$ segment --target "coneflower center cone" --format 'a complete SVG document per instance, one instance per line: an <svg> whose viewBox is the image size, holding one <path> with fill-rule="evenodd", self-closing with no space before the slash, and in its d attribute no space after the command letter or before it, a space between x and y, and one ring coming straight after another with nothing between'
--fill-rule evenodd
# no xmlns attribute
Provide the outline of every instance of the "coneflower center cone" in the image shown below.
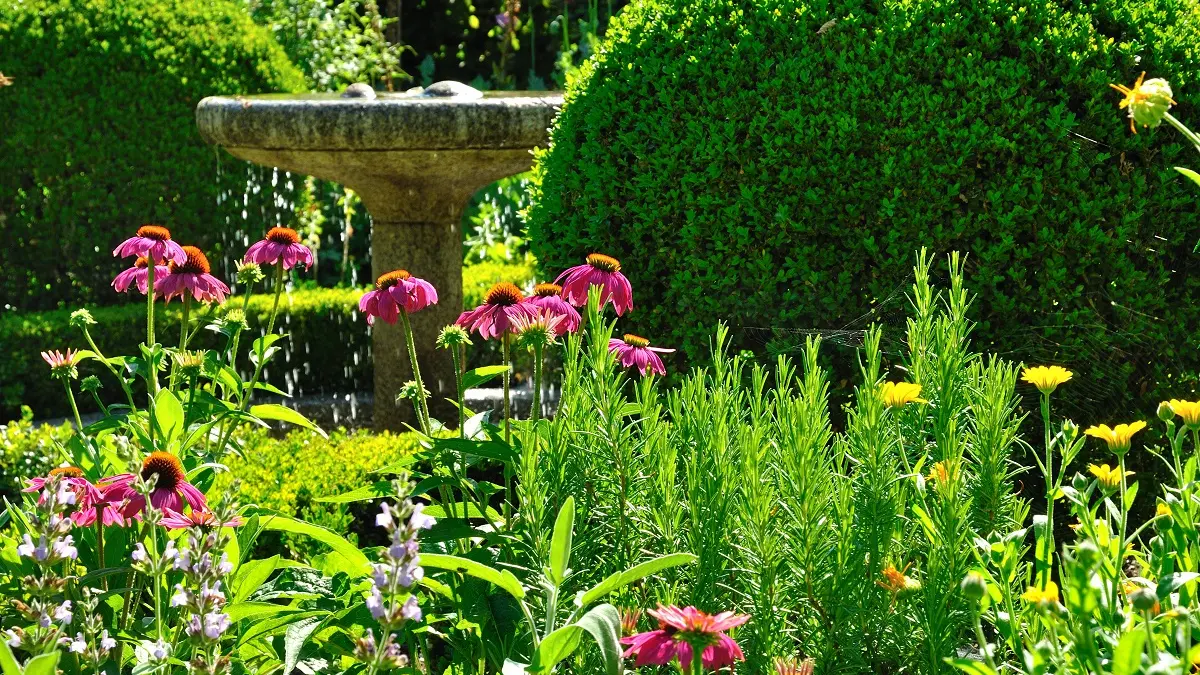
<svg viewBox="0 0 1200 675"><path fill-rule="evenodd" d="M150 454L144 462L140 475L145 480L149 480L151 476L158 476L155 485L155 489L173 490L187 479L179 459L168 452L157 451Z"/></svg>
<svg viewBox="0 0 1200 675"><path fill-rule="evenodd" d="M632 334L624 334L623 341L628 345L641 348L648 347L650 343L648 339Z"/></svg>
<svg viewBox="0 0 1200 675"><path fill-rule="evenodd" d="M597 253L591 253L586 258L586 263L594 268L607 272L619 272L621 268L619 261L613 257Z"/></svg>
<svg viewBox="0 0 1200 675"><path fill-rule="evenodd" d="M395 286L401 281L411 278L411 274L407 271L402 269L398 269L384 274L378 277L375 285L377 290L384 290Z"/></svg>
<svg viewBox="0 0 1200 675"><path fill-rule="evenodd" d="M192 246L183 246L182 248L186 256L186 261L182 264L170 263L170 268L173 273L183 273L206 274L210 273L211 269L210 264L206 256L199 248Z"/></svg>
<svg viewBox="0 0 1200 675"><path fill-rule="evenodd" d="M509 282L500 282L491 287L486 296L485 302L490 305L509 306L515 305L521 302L524 298L523 293L513 284Z"/></svg>
<svg viewBox="0 0 1200 675"><path fill-rule="evenodd" d="M171 237L169 230L165 227L154 225L145 225L138 228L136 234L138 237L162 241L169 241Z"/></svg>
<svg viewBox="0 0 1200 675"><path fill-rule="evenodd" d="M300 239L299 235L295 230L285 227L273 227L267 233L265 238L269 241L280 244L294 244L299 243Z"/></svg>

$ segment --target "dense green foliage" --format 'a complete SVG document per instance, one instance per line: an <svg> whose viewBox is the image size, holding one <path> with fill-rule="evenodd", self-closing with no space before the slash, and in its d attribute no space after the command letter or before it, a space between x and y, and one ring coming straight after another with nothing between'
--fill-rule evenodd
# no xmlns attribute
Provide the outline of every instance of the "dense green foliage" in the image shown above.
<svg viewBox="0 0 1200 675"><path fill-rule="evenodd" d="M365 322L357 311L357 302L363 291L356 288L295 290L282 299L283 326L291 336L284 363L287 369L279 378L282 388L297 395L370 390L373 376L369 333ZM70 310L0 313L0 420L17 418L21 404L29 406L39 418L70 414L60 384L45 377L49 369L38 354L46 349L87 348L80 334L69 325ZM106 355L130 352L144 339L145 306L134 301L122 306L90 308L95 318L106 326L103 335L97 336L98 345ZM533 272L530 263L510 264L486 262L464 268L464 306L471 307L481 303L489 285L498 279L524 286L531 282ZM169 340L177 339L182 306L174 302L156 313L156 331ZM266 294L253 296L247 310L251 325L265 325L273 297ZM85 363L82 373L99 375L110 391L101 395L106 400L119 400L119 391L99 364ZM200 331L194 346L214 349L224 339L212 332ZM319 346L330 340L339 346L338 350L321 352ZM200 310L213 319L224 310ZM85 399L83 412L93 412L95 406ZM252 370L251 364L243 363L243 369Z"/></svg>
<svg viewBox="0 0 1200 675"><path fill-rule="evenodd" d="M559 270L595 250L621 258L635 290L634 331L703 359L714 320L729 320L741 345L762 347L752 328L840 329L892 318L877 309L894 310L911 249L967 250L967 271L980 297L974 308L980 343L1019 360L1064 362L1089 383L1077 396L1091 412L1180 383L1168 374L1197 372L1197 259L1193 252L1198 209L1194 187L1171 169L1192 159L1186 143L1170 129L1130 131L1109 82L1131 83L1142 70L1172 79L1181 119L1191 119L1200 34L1193 1L1026 3L1009 0L922 0L911 2L772 0L762 2L647 0L633 4L613 23L607 47L590 60L570 89L549 150L538 161L529 227L535 255L547 269Z"/></svg>
<svg viewBox="0 0 1200 675"><path fill-rule="evenodd" d="M269 190L247 190L247 181L270 184L271 172L213 154L195 129L194 106L210 94L301 90L304 81L268 32L255 26L243 8L231 0L197 2L153 0L6 0L0 3L0 54L4 54L3 71L14 83L0 89L0 156L0 218L7 243L0 252L0 294L4 303L26 309L49 309L65 301L90 301L105 297L112 270L110 251L120 242L119 234L148 221L171 225L178 240L206 248L218 260L225 246L241 251L240 229L256 237L265 224L284 212ZM286 197L286 184L276 190Z"/></svg>

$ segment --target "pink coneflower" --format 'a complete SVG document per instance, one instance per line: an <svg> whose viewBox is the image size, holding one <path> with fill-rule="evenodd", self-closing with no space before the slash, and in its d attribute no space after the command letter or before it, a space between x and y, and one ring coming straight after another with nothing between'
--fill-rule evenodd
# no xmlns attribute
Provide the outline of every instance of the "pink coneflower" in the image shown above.
<svg viewBox="0 0 1200 675"><path fill-rule="evenodd" d="M140 475L145 481L154 476L158 477L150 497L150 504L158 509L183 512L185 502L194 510L207 511L207 503L204 494L187 481L185 472L179 459L172 453L157 451L152 453L145 459ZM106 483L105 496L109 502L127 502L121 513L128 518L139 517L146 505L145 496L138 492L134 484L137 478L134 474L126 473L104 479L101 483Z"/></svg>
<svg viewBox="0 0 1200 675"><path fill-rule="evenodd" d="M398 319L400 308L411 314L438 302L437 292L433 285L423 279L412 276L408 271L400 269L382 275L377 279L374 290L363 295L359 303L359 308L367 317L368 324L373 324L375 318L379 318L390 324L395 324Z"/></svg>
<svg viewBox="0 0 1200 675"><path fill-rule="evenodd" d="M146 294L148 290L148 273L149 259L145 257L138 257L133 267L125 270L118 274L112 283L112 287L118 292L126 292L135 283L142 294ZM168 266L163 264L155 264L155 275L157 279L165 278L169 272Z"/></svg>
<svg viewBox="0 0 1200 675"><path fill-rule="evenodd" d="M76 507L82 509L102 499L102 491L85 478L82 470L73 466L65 466L52 469L46 477L37 477L26 480L28 486L21 491L28 493L41 491L52 478L59 477L76 495Z"/></svg>
<svg viewBox="0 0 1200 675"><path fill-rule="evenodd" d="M51 351L44 351L40 353L42 358L50 367L54 376L67 376L74 377L77 373L76 368L77 364L81 361L80 352L76 350L67 349L66 353L57 350Z"/></svg>
<svg viewBox="0 0 1200 675"><path fill-rule="evenodd" d="M156 261L174 262L178 264L184 264L188 258L182 246L172 241L169 230L165 227L154 225L144 225L138 229L136 235L124 241L114 250L113 255L119 257L144 257Z"/></svg>
<svg viewBox="0 0 1200 675"><path fill-rule="evenodd" d="M186 515L170 509L165 509L161 524L169 529L186 529L194 527L209 528L214 528L221 524L211 511L193 509ZM231 521L224 523L224 527L237 527L243 524L242 518L234 517Z"/></svg>
<svg viewBox="0 0 1200 675"><path fill-rule="evenodd" d="M294 229L283 227L273 227L267 233L264 239L250 246L244 257L245 262L253 262L261 265L268 264L282 263L284 269L290 269L299 263L303 264L307 270L314 262L311 250L306 246L300 243L300 236Z"/></svg>
<svg viewBox="0 0 1200 675"><path fill-rule="evenodd" d="M617 314L621 315L633 309L632 290L629 280L620 272L621 266L619 261L607 255L594 253L587 256L586 264L573 267L561 273L554 283L561 285L563 297L576 306L586 306L590 286L595 285L601 287L600 307L611 301Z"/></svg>
<svg viewBox="0 0 1200 675"><path fill-rule="evenodd" d="M211 268L208 260L201 250L193 246L184 246L185 261L181 263L171 262L169 266L169 274L155 281L156 296L165 298L168 302L174 297L183 298L187 292L197 301L223 303L230 290L224 283L210 274Z"/></svg>
<svg viewBox="0 0 1200 675"><path fill-rule="evenodd" d="M527 303L541 308L550 314L563 317L563 321L559 323L556 329L556 334L560 336L566 333L577 331L581 322L581 318L577 310L561 297L562 287L556 284L548 283L543 283L535 286L533 296L527 299Z"/></svg>
<svg viewBox="0 0 1200 675"><path fill-rule="evenodd" d="M455 323L459 326L478 333L485 339L498 337L512 330L513 320L519 317L535 318L539 311L536 307L526 302L522 293L515 285L509 282L501 282L492 286L486 296L484 304L462 313Z"/></svg>
<svg viewBox="0 0 1200 675"><path fill-rule="evenodd" d="M665 365L657 353L672 353L677 350L649 346L650 342L645 338L630 334L625 334L622 339L611 338L609 342L609 351L616 354L618 361L625 367L636 367L644 377L649 371L661 375L666 375Z"/></svg>
<svg viewBox="0 0 1200 675"><path fill-rule="evenodd" d="M737 615L731 612L709 615L693 607L660 606L655 610L649 610L649 614L659 620L659 629L624 638L620 641L630 647L623 656L636 656L635 666L654 665L667 665L676 657L686 672L691 665L694 649L701 649L701 664L704 668L713 670L732 665L735 661L744 659L743 650L724 632L747 622L750 617L746 615Z"/></svg>

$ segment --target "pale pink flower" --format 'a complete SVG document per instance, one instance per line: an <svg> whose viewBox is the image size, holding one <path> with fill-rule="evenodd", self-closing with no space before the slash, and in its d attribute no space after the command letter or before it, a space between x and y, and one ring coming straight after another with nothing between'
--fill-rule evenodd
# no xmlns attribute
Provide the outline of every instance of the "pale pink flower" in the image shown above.
<svg viewBox="0 0 1200 675"><path fill-rule="evenodd" d="M669 665L676 657L686 673L690 669L695 648L701 650L701 665L706 669L716 670L744 659L742 649L724 632L746 623L750 617L746 615L737 615L732 612L709 615L693 607L660 606L655 610L649 610L649 614L659 620L659 629L620 639L622 643L629 646L624 657L636 656L635 666L656 665Z"/></svg>
<svg viewBox="0 0 1200 675"><path fill-rule="evenodd" d="M211 269L208 259L200 249L192 246L184 246L185 259L183 263L170 262L169 267L169 274L155 281L155 292L158 297L164 298L169 302L172 297L182 297L189 292L196 301L223 303L230 291L229 287L210 274Z"/></svg>
<svg viewBox="0 0 1200 675"><path fill-rule="evenodd" d="M658 353L674 353L675 349L652 347L646 338L630 334L625 334L622 339L611 338L609 342L609 351L615 354L619 362L623 367L636 367L644 377L649 371L661 375L667 374L664 364Z"/></svg>
<svg viewBox="0 0 1200 675"><path fill-rule="evenodd" d="M40 353L42 358L52 369L56 371L72 369L81 361L80 352L76 350L67 349L65 354L59 350L49 351L44 351Z"/></svg>
<svg viewBox="0 0 1200 675"><path fill-rule="evenodd" d="M594 253L587 256L585 264L570 268L559 275L555 282L562 286L562 296L575 306L583 306L587 303L589 288L594 285L601 287L600 304L601 308L611 301L618 316L633 309L632 289L629 280L620 272L621 266L619 261L607 255Z"/></svg>
<svg viewBox="0 0 1200 675"><path fill-rule="evenodd" d="M412 276L408 271L400 269L382 275L376 280L375 289L363 295L359 302L359 308L367 317L368 324L373 324L376 317L390 324L396 324L401 309L411 314L438 302L437 292L433 285L423 279Z"/></svg>
<svg viewBox="0 0 1200 675"><path fill-rule="evenodd" d="M114 256L121 257L145 257L156 262L174 262L179 265L186 262L187 257L182 247L173 241L167 228L156 225L144 225L138 229L136 235L122 242L113 252Z"/></svg>
<svg viewBox="0 0 1200 675"><path fill-rule="evenodd" d="M561 297L562 287L551 283L543 283L535 286L533 296L527 299L526 302L541 308L548 313L564 318L556 327L556 334L560 336L566 333L577 331L581 323L581 318L578 312L574 307Z"/></svg>
<svg viewBox="0 0 1200 675"><path fill-rule="evenodd" d="M268 264L282 263L284 269L290 269L299 264L303 264L307 270L314 262L313 254L308 247L300 243L300 236L295 230L285 227L273 227L267 233L264 239L250 246L244 257L245 262L253 262L261 265Z"/></svg>
<svg viewBox="0 0 1200 675"><path fill-rule="evenodd" d="M501 336L512 331L513 321L520 317L532 318L538 316L538 308L526 302L523 293L511 282L501 282L492 286L485 298L485 303L473 309L462 313L455 323L465 329L478 332L481 337L488 339Z"/></svg>
<svg viewBox="0 0 1200 675"><path fill-rule="evenodd" d="M148 290L149 259L145 257L138 257L133 267L125 270L118 274L112 283L112 287L118 292L126 292L134 283L142 294L146 294ZM164 264L156 264L154 269L156 279L161 279L169 274L169 267Z"/></svg>

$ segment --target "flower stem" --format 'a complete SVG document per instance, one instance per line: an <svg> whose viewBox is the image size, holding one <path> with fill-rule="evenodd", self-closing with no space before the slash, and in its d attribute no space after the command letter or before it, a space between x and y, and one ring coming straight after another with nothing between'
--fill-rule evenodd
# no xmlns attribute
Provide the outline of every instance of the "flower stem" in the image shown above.
<svg viewBox="0 0 1200 675"><path fill-rule="evenodd" d="M182 297L183 307L181 325L180 342L178 351L181 355L187 348L190 318L191 296L185 293ZM170 383L172 390L175 386L177 381L178 369L177 363L172 364Z"/></svg>
<svg viewBox="0 0 1200 675"><path fill-rule="evenodd" d="M458 345L451 345L450 349L454 371L458 409L460 438L465 438L465 422L463 382L463 365L461 356L465 356L462 351L462 347Z"/></svg>
<svg viewBox="0 0 1200 675"><path fill-rule="evenodd" d="M98 568L103 570L106 566L105 552L104 545L104 528L102 514L103 506L94 506L96 514L96 519L95 523L97 543ZM101 582L103 591L108 592L108 580L107 576L101 576Z"/></svg>
<svg viewBox="0 0 1200 675"><path fill-rule="evenodd" d="M1048 394L1043 394L1041 398L1041 410L1044 426L1045 460L1045 479L1047 500L1046 513L1046 522L1042 547L1045 567L1037 572L1038 587L1045 589L1051 578L1055 550L1054 541L1054 499L1057 486L1054 477L1054 471L1050 422L1050 398Z"/></svg>
<svg viewBox="0 0 1200 675"><path fill-rule="evenodd" d="M543 352L543 347L539 344L534 346L534 388L532 396L532 407L530 419L535 428L539 419L541 403L540 398L542 384L543 370L542 356Z"/></svg>
<svg viewBox="0 0 1200 675"><path fill-rule="evenodd" d="M108 369L122 388L125 394L131 410L131 413L136 414L138 410L133 397L132 392L124 379L112 364L105 358L92 337L86 325L81 328L86 341L96 356Z"/></svg>
<svg viewBox="0 0 1200 675"><path fill-rule="evenodd" d="M506 331L502 336L503 354L503 361L506 368L503 374L503 402L504 424L504 439L506 445L511 445L511 423L510 384L512 368L510 349L510 333ZM511 527L510 519L512 502L511 490L512 486L512 470L509 463L505 461L504 470L505 493L504 498L504 518L506 526Z"/></svg>
<svg viewBox="0 0 1200 675"><path fill-rule="evenodd" d="M74 396L71 388L69 379L63 377L63 383L74 418L77 430L82 433L83 427Z"/></svg>
<svg viewBox="0 0 1200 675"><path fill-rule="evenodd" d="M417 390L418 400L416 405L419 424L423 432L427 435L431 433L431 428L426 397L416 355L415 343L407 310L400 308L400 314L403 326L407 349Z"/></svg>

